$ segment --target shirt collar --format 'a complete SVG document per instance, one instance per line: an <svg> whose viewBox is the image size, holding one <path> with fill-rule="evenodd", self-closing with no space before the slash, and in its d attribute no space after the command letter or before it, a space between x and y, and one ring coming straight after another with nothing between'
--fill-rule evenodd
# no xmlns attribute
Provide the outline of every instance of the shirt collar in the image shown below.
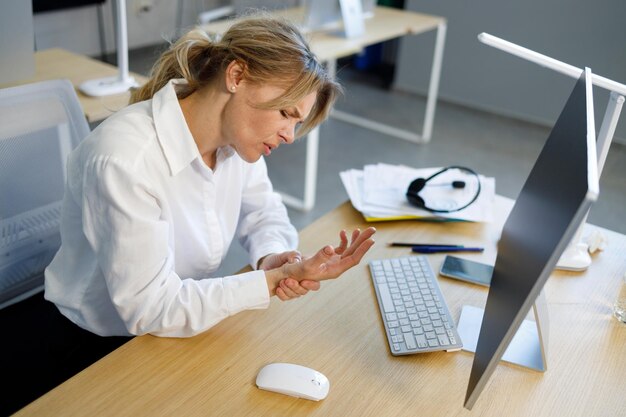
<svg viewBox="0 0 626 417"><path fill-rule="evenodd" d="M192 162L195 159L200 157L199 151L188 127L178 101L175 88L177 84L185 83L185 80L171 80L160 90L154 94L152 101L152 106L153 118L157 137L169 167L171 175L176 175Z"/></svg>

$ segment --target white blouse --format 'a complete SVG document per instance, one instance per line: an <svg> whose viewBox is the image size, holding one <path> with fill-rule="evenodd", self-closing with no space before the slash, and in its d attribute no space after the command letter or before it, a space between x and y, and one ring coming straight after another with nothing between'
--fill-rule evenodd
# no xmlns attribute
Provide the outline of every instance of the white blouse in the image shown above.
<svg viewBox="0 0 626 417"><path fill-rule="evenodd" d="M205 331L223 319L243 310L266 308L270 303L264 271L256 271L220 278L210 278L223 259L235 234L248 252L251 266L266 254L296 249L297 234L277 193L273 192L263 157L254 164L245 163L231 148L219 148L215 172L205 165L186 123L175 92L175 85L182 81L171 81L151 99L129 106L110 117L95 129L70 155L67 165L67 177L61 223L61 248L45 272L45 298L55 303L64 315L81 327L103 336L152 334L160 336L187 337Z"/></svg>

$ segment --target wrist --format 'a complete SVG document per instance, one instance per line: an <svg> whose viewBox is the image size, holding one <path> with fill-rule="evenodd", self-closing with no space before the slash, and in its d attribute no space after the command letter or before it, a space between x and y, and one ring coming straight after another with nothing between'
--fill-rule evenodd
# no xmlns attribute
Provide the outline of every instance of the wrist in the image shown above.
<svg viewBox="0 0 626 417"><path fill-rule="evenodd" d="M257 270L261 270L261 265L262 267L263 262L268 256L272 255L271 253L266 255L265 255L260 258L257 262L256 267Z"/></svg>
<svg viewBox="0 0 626 417"><path fill-rule="evenodd" d="M279 267L271 270L265 271L265 275L268 288L270 295L271 296L275 295L276 288L278 287L280 281L288 277L288 276L283 269L283 267Z"/></svg>

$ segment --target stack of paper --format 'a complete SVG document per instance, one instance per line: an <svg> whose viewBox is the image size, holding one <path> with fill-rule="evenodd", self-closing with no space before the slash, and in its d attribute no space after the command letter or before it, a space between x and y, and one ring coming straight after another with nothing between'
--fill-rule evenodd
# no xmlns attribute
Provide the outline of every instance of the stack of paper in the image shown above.
<svg viewBox="0 0 626 417"><path fill-rule="evenodd" d="M361 212L367 221L377 221L407 219L449 220L483 222L492 221L495 196L495 178L479 175L481 190L476 201L463 210L446 213L435 213L412 206L405 196L410 183L417 178L427 178L442 168L430 168L418 169L399 165L377 164L375 165L366 165L363 170L351 169L340 173L342 182L354 207ZM470 202L476 193L478 185L474 175L455 169L451 169L434 178L420 191L419 196L424 199L427 207L450 210L461 207ZM455 189L450 185L452 181L465 181L466 187L461 189Z"/></svg>

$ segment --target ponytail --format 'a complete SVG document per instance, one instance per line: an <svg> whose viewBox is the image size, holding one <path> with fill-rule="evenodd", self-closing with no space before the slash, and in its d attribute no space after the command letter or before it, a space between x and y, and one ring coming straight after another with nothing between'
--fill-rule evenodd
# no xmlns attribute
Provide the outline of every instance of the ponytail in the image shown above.
<svg viewBox="0 0 626 417"><path fill-rule="evenodd" d="M207 77L207 70L211 69L210 61L216 61L219 57L220 46L210 39L206 33L200 30L192 30L175 42L161 55L152 68L149 79L145 84L131 92L130 104L145 100L151 99L155 93L165 86L172 79L184 79L188 82L178 91L179 97L184 98L211 81L218 69L213 67L214 73Z"/></svg>

